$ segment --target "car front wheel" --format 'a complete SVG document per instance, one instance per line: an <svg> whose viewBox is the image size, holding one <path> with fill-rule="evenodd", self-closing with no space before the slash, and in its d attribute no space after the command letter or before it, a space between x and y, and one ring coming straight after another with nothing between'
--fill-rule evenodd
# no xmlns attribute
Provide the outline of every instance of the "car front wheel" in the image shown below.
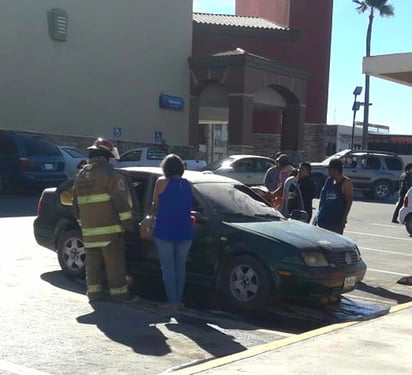
<svg viewBox="0 0 412 375"><path fill-rule="evenodd" d="M85 271L86 255L86 251L83 242L80 230L71 230L62 234L59 239L57 246L58 260L61 267L66 276L73 277L79 277L84 275Z"/></svg>
<svg viewBox="0 0 412 375"><path fill-rule="evenodd" d="M268 304L270 298L272 285L269 273L262 263L253 257L246 255L242 255L232 259L225 268L221 280L220 287L226 298L227 302L231 305L248 310L253 310L261 308Z"/></svg>

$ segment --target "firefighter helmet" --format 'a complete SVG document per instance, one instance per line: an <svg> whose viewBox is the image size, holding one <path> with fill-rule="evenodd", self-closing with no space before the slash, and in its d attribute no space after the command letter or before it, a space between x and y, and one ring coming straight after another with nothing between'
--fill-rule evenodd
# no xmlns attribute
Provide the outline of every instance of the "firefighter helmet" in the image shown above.
<svg viewBox="0 0 412 375"><path fill-rule="evenodd" d="M118 160L120 158L119 153L117 149L118 148L113 145L113 143L106 139L98 137L95 141L94 141L92 145L87 148L87 150L101 150L109 152L112 156L114 158Z"/></svg>

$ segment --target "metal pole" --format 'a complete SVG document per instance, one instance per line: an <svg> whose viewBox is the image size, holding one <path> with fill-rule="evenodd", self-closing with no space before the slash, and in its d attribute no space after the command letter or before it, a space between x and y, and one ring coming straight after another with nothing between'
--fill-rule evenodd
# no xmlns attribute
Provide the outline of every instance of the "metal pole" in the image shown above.
<svg viewBox="0 0 412 375"><path fill-rule="evenodd" d="M353 113L353 118L352 127L351 144L351 150L354 150L354 137L355 125L356 111L354 108ZM356 103L356 100L355 101Z"/></svg>

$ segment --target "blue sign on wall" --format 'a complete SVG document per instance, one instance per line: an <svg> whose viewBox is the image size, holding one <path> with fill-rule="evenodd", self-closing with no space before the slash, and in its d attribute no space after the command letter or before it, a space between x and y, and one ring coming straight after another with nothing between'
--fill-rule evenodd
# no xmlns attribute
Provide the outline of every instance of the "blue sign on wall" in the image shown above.
<svg viewBox="0 0 412 375"><path fill-rule="evenodd" d="M165 95L160 95L159 98L159 107L165 109L173 110L178 111L183 111L184 107L184 98L175 96Z"/></svg>

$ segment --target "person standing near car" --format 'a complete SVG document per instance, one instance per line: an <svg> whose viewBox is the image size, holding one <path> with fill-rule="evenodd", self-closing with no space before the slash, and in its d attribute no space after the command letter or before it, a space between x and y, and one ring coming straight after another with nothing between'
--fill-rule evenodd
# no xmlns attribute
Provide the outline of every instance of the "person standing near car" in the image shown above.
<svg viewBox="0 0 412 375"><path fill-rule="evenodd" d="M184 290L186 274L186 262L189 251L191 247L194 235L194 231L191 217L191 213L193 198L192 187L189 181L183 178L184 168L184 164L180 157L174 154L170 154L162 161L161 166L163 170L164 176L159 178L156 182L153 194L152 210L156 213L156 221L154 229L154 236L155 242L159 255L165 289L167 297L168 303L159 305L159 309L170 311L176 311L184 307L182 300Z"/></svg>
<svg viewBox="0 0 412 375"><path fill-rule="evenodd" d="M329 176L325 182L320 195L319 209L316 216L314 224L318 225L318 226L336 233L343 234L344 229L347 222L347 218L353 201L353 183L349 178L343 175L343 163L338 159L332 159L329 164L328 171Z"/></svg>
<svg viewBox="0 0 412 375"><path fill-rule="evenodd" d="M126 178L120 173L115 171L110 161L111 158L118 158L117 148L109 141L99 137L88 149L89 153L89 161L81 170L75 178L73 189L73 202L74 212L81 228L86 254L86 273L87 295L90 302L100 301L107 298L106 289L107 285L110 300L117 301L130 300L126 279L124 232L133 232L132 217L132 200Z"/></svg>
<svg viewBox="0 0 412 375"><path fill-rule="evenodd" d="M399 198L396 205L395 210L392 217L392 223L399 223L398 218L399 212L403 205L404 199L406 194L410 187L412 187L412 163L408 163L405 167L403 172L400 177L400 183Z"/></svg>
<svg viewBox="0 0 412 375"><path fill-rule="evenodd" d="M310 163L306 162L302 162L299 166L298 173L298 182L300 189L303 201L304 209L308 215L307 222L310 223L312 216L312 210L313 200L316 195L316 187L311 177L311 167Z"/></svg>

